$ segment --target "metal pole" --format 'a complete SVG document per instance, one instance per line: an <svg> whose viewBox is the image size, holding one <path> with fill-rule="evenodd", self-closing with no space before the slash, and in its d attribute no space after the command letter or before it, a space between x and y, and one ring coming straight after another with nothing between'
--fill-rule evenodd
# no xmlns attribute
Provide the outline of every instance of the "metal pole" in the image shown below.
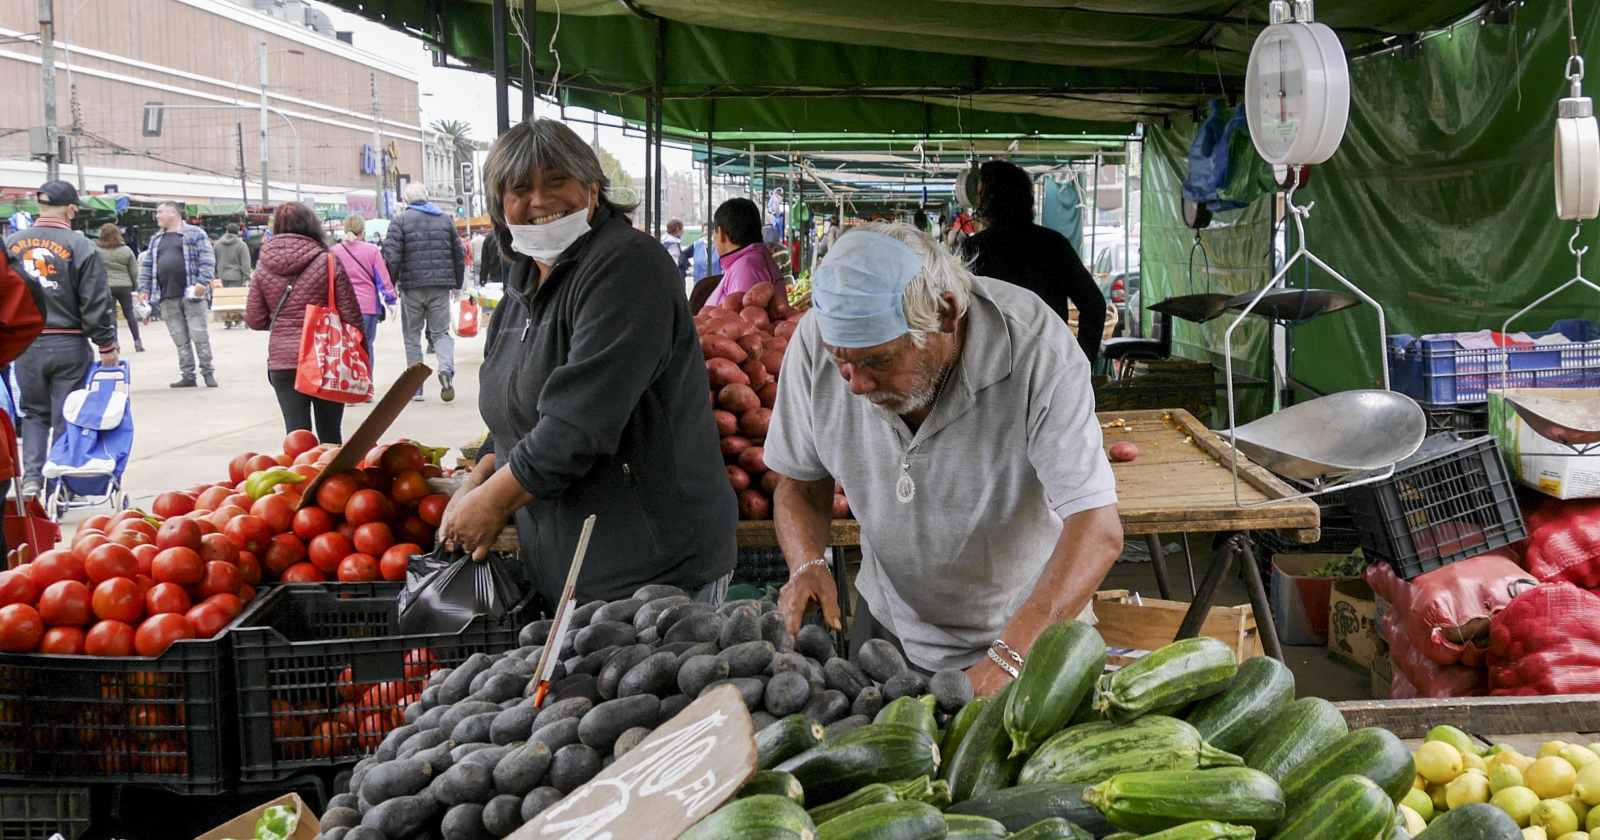
<svg viewBox="0 0 1600 840"><path fill-rule="evenodd" d="M706 139L706 176L705 215L702 227L702 235L707 238L708 260L712 244L710 240L713 212L714 146L715 100L708 100L708 113Z"/></svg>
<svg viewBox="0 0 1600 840"><path fill-rule="evenodd" d="M247 210L248 206L248 185L247 185L242 136L242 122L236 122L236 135L238 162L238 167L243 209Z"/></svg>
<svg viewBox="0 0 1600 840"><path fill-rule="evenodd" d="M1122 168L1122 201L1124 213L1123 225L1124 231L1124 254L1123 271L1125 300L1131 301L1133 292L1131 281L1132 276L1130 239L1131 235L1131 200L1129 144L1125 142ZM1140 312L1129 309L1128 317L1132 324L1124 325L1124 335L1134 336L1138 331L1133 325L1139 323ZM1140 302L1142 310L1142 295L1140 295Z"/></svg>
<svg viewBox="0 0 1600 840"><path fill-rule="evenodd" d="M261 203L264 208L270 203L269 188L269 161L268 142L269 130L268 91L269 77L266 40L262 39L258 43L259 83L259 130L258 134L259 154Z"/></svg>
<svg viewBox="0 0 1600 840"><path fill-rule="evenodd" d="M507 4L506 0L493 0L491 10L492 56L496 91L496 116L498 133L503 134L510 129L509 86L506 47L506 28Z"/></svg>
<svg viewBox="0 0 1600 840"><path fill-rule="evenodd" d="M53 0L38 0L38 12L40 36L41 76L41 87L46 147L47 180L58 180L60 176L57 118L57 105L55 81Z"/></svg>
<svg viewBox="0 0 1600 840"><path fill-rule="evenodd" d="M1100 181L1101 155L1097 150L1094 157L1093 170L1092 204L1089 215L1090 225L1090 246L1089 264L1092 272L1097 253L1096 249L1099 187ZM1080 330L1084 326L1080 324Z"/></svg>
<svg viewBox="0 0 1600 840"><path fill-rule="evenodd" d="M369 73L372 100L373 118L372 146L374 157L375 192L374 211L374 218L384 218L384 189L385 177L381 133L381 117L378 85L375 72Z"/></svg>
<svg viewBox="0 0 1600 840"><path fill-rule="evenodd" d="M652 84L652 93L654 120L653 142L654 146L653 162L654 166L653 190L647 199L653 203L654 211L651 220L651 232L659 239L661 232L661 200L663 169L661 158L661 144L664 125L664 110L663 87L666 68L666 47L665 42L666 20L658 17L655 21L655 67Z"/></svg>
<svg viewBox="0 0 1600 840"><path fill-rule="evenodd" d="M644 215L642 229L648 231L651 227L652 212L651 191L651 178L653 171L651 161L653 146L651 142L654 126L654 111L655 101L653 96L647 96L645 102L645 159L644 163L642 201Z"/></svg>
<svg viewBox="0 0 1600 840"><path fill-rule="evenodd" d="M522 119L526 121L534 118L537 84L536 69L538 42L538 33L536 16L537 10L537 0L524 0L522 18L525 30L528 34L528 43L522 52L522 65L521 69L523 94Z"/></svg>

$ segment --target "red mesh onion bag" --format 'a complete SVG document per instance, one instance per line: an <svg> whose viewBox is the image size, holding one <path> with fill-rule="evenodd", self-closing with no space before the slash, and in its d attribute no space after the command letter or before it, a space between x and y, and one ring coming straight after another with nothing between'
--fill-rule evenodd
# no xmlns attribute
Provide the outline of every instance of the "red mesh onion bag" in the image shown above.
<svg viewBox="0 0 1600 840"><path fill-rule="evenodd" d="M1524 543L1524 565L1540 582L1566 581L1584 589L1600 588L1600 499L1582 499L1565 501L1551 499L1537 503L1525 518L1529 536Z"/></svg>
<svg viewBox="0 0 1600 840"><path fill-rule="evenodd" d="M1544 695L1600 692L1600 596L1567 583L1545 583L1520 595L1490 621L1489 680L1493 695Z"/></svg>
<svg viewBox="0 0 1600 840"><path fill-rule="evenodd" d="M1400 580L1386 563L1373 563L1364 574L1368 584L1394 606L1391 613L1400 623L1398 629L1417 653L1442 666L1461 665L1481 669L1485 659L1491 617L1506 606L1519 593L1537 584L1515 561L1515 555L1503 551L1481 555L1423 574L1409 581Z"/></svg>
<svg viewBox="0 0 1600 840"><path fill-rule="evenodd" d="M1379 634L1389 643L1395 678L1403 677L1411 691L1406 697L1422 697L1443 698L1481 695L1487 692L1487 675L1482 669L1458 665L1441 665L1422 654L1401 629L1401 622L1397 612L1391 609L1379 622ZM1392 682L1391 692L1404 687Z"/></svg>

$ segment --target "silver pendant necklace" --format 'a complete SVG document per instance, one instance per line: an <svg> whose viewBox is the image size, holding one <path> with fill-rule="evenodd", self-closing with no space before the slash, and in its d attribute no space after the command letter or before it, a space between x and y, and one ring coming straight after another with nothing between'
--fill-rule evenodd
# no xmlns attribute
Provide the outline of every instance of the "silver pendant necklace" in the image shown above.
<svg viewBox="0 0 1600 840"><path fill-rule="evenodd" d="M916 493L916 485L909 473L910 461L908 448L906 456L901 459L901 473L895 485L896 500L901 504L909 504L914 500ZM941 374L931 405L936 406L955 368L957 362L953 361Z"/></svg>

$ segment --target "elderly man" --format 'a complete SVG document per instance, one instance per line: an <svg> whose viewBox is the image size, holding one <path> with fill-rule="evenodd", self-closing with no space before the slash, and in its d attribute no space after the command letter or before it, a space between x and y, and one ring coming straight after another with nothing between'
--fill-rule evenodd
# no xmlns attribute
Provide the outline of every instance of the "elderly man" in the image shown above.
<svg viewBox="0 0 1600 840"><path fill-rule="evenodd" d="M769 468L785 476L776 493L775 524L791 574L780 595L780 608L794 631L811 600L820 602L826 622L838 627L837 595L825 555L834 481L842 481L861 526L863 562L856 584L862 602L849 639L853 650L872 637L892 641L920 671L965 668L978 694L994 694L1010 679L1043 628L1082 613L1122 547L1114 484L1095 417L1087 361L1060 319L1032 292L972 274L928 235L904 224L864 226L840 237L813 279L813 309L789 344L765 456Z"/></svg>

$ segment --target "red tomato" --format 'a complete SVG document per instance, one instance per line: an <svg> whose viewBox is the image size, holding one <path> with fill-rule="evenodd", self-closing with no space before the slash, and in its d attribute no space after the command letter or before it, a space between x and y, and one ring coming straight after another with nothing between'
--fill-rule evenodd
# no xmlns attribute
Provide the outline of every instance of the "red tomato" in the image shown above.
<svg viewBox="0 0 1600 840"><path fill-rule="evenodd" d="M295 457L291 466L312 465L322 453L321 447L315 447L299 454Z"/></svg>
<svg viewBox="0 0 1600 840"><path fill-rule="evenodd" d="M385 473L396 475L409 470L420 471L426 461L420 449L416 444L409 441L400 441L386 447L380 457L379 465Z"/></svg>
<svg viewBox="0 0 1600 840"><path fill-rule="evenodd" d="M427 481L418 470L408 470L395 475L391 484L390 491L391 498L398 504L412 505L431 493Z"/></svg>
<svg viewBox="0 0 1600 840"><path fill-rule="evenodd" d="M85 653L85 632L79 627L58 626L47 629L40 641L38 649L40 653L50 654L79 655Z"/></svg>
<svg viewBox="0 0 1600 840"><path fill-rule="evenodd" d="M307 583L322 582L327 580L326 574L316 566L307 562L301 562L291 566L281 574L280 579L286 583Z"/></svg>
<svg viewBox="0 0 1600 840"><path fill-rule="evenodd" d="M175 583L186 586L198 583L204 578L204 566L198 553L186 547L176 547L162 550L152 562L152 577L159 582Z"/></svg>
<svg viewBox="0 0 1600 840"><path fill-rule="evenodd" d="M386 581L404 581L409 562L409 558L413 555L421 552L420 547L413 543L401 543L391 547L382 554L379 563L380 577Z"/></svg>
<svg viewBox="0 0 1600 840"><path fill-rule="evenodd" d="M227 613L226 608L217 604L204 602L193 607L184 615L193 627L197 638L207 639L216 635L227 625L231 618Z"/></svg>
<svg viewBox="0 0 1600 840"><path fill-rule="evenodd" d="M273 536L260 562L263 572L273 575L280 575L289 567L305 560L307 552L305 546L292 534L285 533Z"/></svg>
<svg viewBox="0 0 1600 840"><path fill-rule="evenodd" d="M153 562L160 549L154 545L137 546L132 550L138 565L137 574L147 575L151 574Z"/></svg>
<svg viewBox="0 0 1600 840"><path fill-rule="evenodd" d="M282 444L284 454L293 458L316 447L319 443L314 433L309 430L301 429L288 433L285 437Z"/></svg>
<svg viewBox="0 0 1600 840"><path fill-rule="evenodd" d="M249 584L242 586L237 596L242 603L247 604L254 600L256 593L255 587Z"/></svg>
<svg viewBox="0 0 1600 840"><path fill-rule="evenodd" d="M292 471L304 477L309 481L300 483L294 486L302 488L319 474L321 470L320 468L309 464L297 464L290 467Z"/></svg>
<svg viewBox="0 0 1600 840"><path fill-rule="evenodd" d="M415 543L419 545L431 545L434 540L436 529L428 525L420 518L414 515L409 515L398 524L395 539Z"/></svg>
<svg viewBox="0 0 1600 840"><path fill-rule="evenodd" d="M232 492L230 488L222 486L213 486L197 494L195 506L197 510L201 509L213 511L222 506L225 500Z"/></svg>
<svg viewBox="0 0 1600 840"><path fill-rule="evenodd" d="M407 692L407 687L402 680L393 680L377 684L366 691L357 705L363 709L372 710L386 710L395 706Z"/></svg>
<svg viewBox="0 0 1600 840"><path fill-rule="evenodd" d="M144 598L138 583L127 577L114 577L103 581L96 586L92 593L91 606L95 617L100 620L114 620L131 624L136 623L142 618L144 610Z"/></svg>
<svg viewBox="0 0 1600 840"><path fill-rule="evenodd" d="M364 489L355 492L350 498L344 511L346 521L357 526L371 522L381 521L388 516L390 505L388 500L381 492L371 489Z"/></svg>
<svg viewBox="0 0 1600 840"><path fill-rule="evenodd" d="M108 544L112 544L111 540L103 533L92 531L75 535L70 547L76 553L80 556L85 557L95 549Z"/></svg>
<svg viewBox="0 0 1600 840"><path fill-rule="evenodd" d="M289 531L295 514L294 506L285 495L275 493L263 496L251 506L250 513L264 522L274 534ZM290 485L278 485L281 487Z"/></svg>
<svg viewBox="0 0 1600 840"><path fill-rule="evenodd" d="M153 533L147 533L144 529L127 527L123 525L116 525L108 535L110 541L124 545L130 548L145 544L154 544L155 540Z"/></svg>
<svg viewBox="0 0 1600 840"><path fill-rule="evenodd" d="M262 567L253 554L241 551L237 565L241 578L242 584L253 586L259 584L262 578Z"/></svg>
<svg viewBox="0 0 1600 840"><path fill-rule="evenodd" d="M353 553L342 559L337 568L337 580L347 582L364 582L379 580L379 569L377 563L370 554L362 553Z"/></svg>
<svg viewBox="0 0 1600 840"><path fill-rule="evenodd" d="M250 459L256 457L256 453L246 452L235 456L230 462L228 468L229 482L236 482L241 481L248 477L252 469L249 465Z"/></svg>
<svg viewBox="0 0 1600 840"><path fill-rule="evenodd" d="M247 469L245 478L251 473L272 468L279 465L277 458L273 455L259 454L250 458L246 464Z"/></svg>
<svg viewBox="0 0 1600 840"><path fill-rule="evenodd" d="M37 585L42 589L57 581L64 580L88 581L84 562L81 556L70 550L56 549L40 553L33 561L22 568L26 569Z"/></svg>
<svg viewBox="0 0 1600 840"><path fill-rule="evenodd" d="M219 531L225 531L227 523L238 516L244 515L248 512L245 508L225 503L207 517Z"/></svg>
<svg viewBox="0 0 1600 840"><path fill-rule="evenodd" d="M259 554L266 550L268 542L272 539L274 532L267 522L255 515L246 514L232 518L222 529L224 534L240 549Z"/></svg>
<svg viewBox="0 0 1600 840"><path fill-rule="evenodd" d="M375 490L385 496L386 502L391 484L391 477L380 469L376 468L368 468L357 473L362 479L360 483L363 488Z"/></svg>
<svg viewBox="0 0 1600 840"><path fill-rule="evenodd" d="M325 721L318 724L311 733L311 746L313 758L326 759L345 755L354 751L354 736L350 729L343 724L336 721Z"/></svg>
<svg viewBox="0 0 1600 840"><path fill-rule="evenodd" d="M214 561L205 565L204 576L198 585L201 595L207 597L215 595L236 593L243 582L240 569L232 564Z"/></svg>
<svg viewBox="0 0 1600 840"><path fill-rule="evenodd" d="M392 531L387 523L378 521L359 525L356 530L355 536L352 542L357 551L377 557L381 555L396 543Z"/></svg>
<svg viewBox="0 0 1600 840"><path fill-rule="evenodd" d="M91 620L91 592L85 584L75 580L63 580L52 584L44 589L40 597L38 608L40 616L49 626L87 626Z"/></svg>
<svg viewBox="0 0 1600 840"><path fill-rule="evenodd" d="M79 526L78 531L80 533L86 530L96 530L104 532L108 529L111 519L111 514L95 514L85 519Z"/></svg>
<svg viewBox="0 0 1600 840"><path fill-rule="evenodd" d="M188 594L182 586L174 583L157 583L146 592L145 599L146 610L151 616L167 613L181 614L190 609L192 603Z"/></svg>
<svg viewBox="0 0 1600 840"><path fill-rule="evenodd" d="M34 604L38 599L41 589L31 576L20 569L0 571L0 606L8 605L13 603Z"/></svg>
<svg viewBox="0 0 1600 840"><path fill-rule="evenodd" d="M442 467L436 464L428 463L422 467L421 472L426 479L439 478L444 477L445 473Z"/></svg>
<svg viewBox="0 0 1600 840"><path fill-rule="evenodd" d="M156 534L155 545L159 548L185 547L198 551L200 547L202 536L199 526L193 521L186 518L171 518L164 522Z"/></svg>
<svg viewBox="0 0 1600 840"><path fill-rule="evenodd" d="M150 589L157 584L152 577L144 574L139 574L134 577L134 581L139 587L141 602Z"/></svg>
<svg viewBox="0 0 1600 840"><path fill-rule="evenodd" d="M228 496L224 501L224 505L233 505L247 512L255 501L242 491L238 491Z"/></svg>
<svg viewBox="0 0 1600 840"><path fill-rule="evenodd" d="M358 738L358 743L363 751L369 751L377 749L390 727L391 720L389 716L381 713L367 715L361 719Z"/></svg>
<svg viewBox="0 0 1600 840"><path fill-rule="evenodd" d="M316 504L331 514L344 516L346 507L351 497L359 488L358 481L354 475L347 472L328 477L318 489L316 496Z"/></svg>
<svg viewBox="0 0 1600 840"><path fill-rule="evenodd" d="M294 534L302 540L308 542L321 534L332 530L334 526L333 518L328 512L317 506L311 505L296 511L293 517L291 526Z"/></svg>
<svg viewBox="0 0 1600 840"><path fill-rule="evenodd" d="M37 647L45 631L44 623L39 613L33 606L19 603L0 607L0 651L9 652L31 652Z"/></svg>
<svg viewBox="0 0 1600 840"><path fill-rule="evenodd" d="M140 510L131 508L113 515L110 522L113 527L124 522L131 521L143 521L144 515Z"/></svg>
<svg viewBox="0 0 1600 840"><path fill-rule="evenodd" d="M418 514L423 521L429 525L437 527L440 523L445 508L450 498L443 494L432 494L421 499L418 504Z"/></svg>
<svg viewBox="0 0 1600 840"><path fill-rule="evenodd" d="M129 656L134 654L135 630L130 624L114 620L103 620L91 627L84 640L84 653L94 656Z"/></svg>
<svg viewBox="0 0 1600 840"><path fill-rule="evenodd" d="M236 545L222 533L203 535L198 549L198 553L203 562L220 562L237 564L240 553Z"/></svg>
<svg viewBox="0 0 1600 840"><path fill-rule="evenodd" d="M312 540L308 549L309 560L318 569L325 573L334 573L342 559L355 551L353 542L342 534L335 531L322 534Z"/></svg>
<svg viewBox="0 0 1600 840"><path fill-rule="evenodd" d="M183 515L193 510L196 505L196 497L192 494L180 492L165 492L156 496L151 506L151 511L154 515L163 519Z"/></svg>
<svg viewBox="0 0 1600 840"><path fill-rule="evenodd" d="M286 483L281 483L273 487L272 496L285 500L289 505L291 511L297 508L302 498L304 490L303 483L294 484Z"/></svg>
<svg viewBox="0 0 1600 840"><path fill-rule="evenodd" d="M114 577L131 577L139 572L139 562L133 550L116 543L108 543L89 553L85 561L85 570L90 583L95 584Z"/></svg>
<svg viewBox="0 0 1600 840"><path fill-rule="evenodd" d="M221 593L209 597L202 603L218 605L226 612L230 620L241 613L245 602L235 593Z"/></svg>
<svg viewBox="0 0 1600 840"><path fill-rule="evenodd" d="M193 520L200 531L202 537L209 534L217 533L219 530L215 524L211 522L207 515L203 515L197 510L193 516Z"/></svg>
<svg viewBox="0 0 1600 840"><path fill-rule="evenodd" d="M162 655L175 641L195 638L195 630L192 624L184 615L175 613L161 613L150 617L139 625L135 633L135 649L140 656L152 657Z"/></svg>
<svg viewBox="0 0 1600 840"><path fill-rule="evenodd" d="M416 648L406 652L403 659L405 679L409 682L414 681L425 680L427 676L440 667L440 663L430 649L424 648Z"/></svg>
<svg viewBox="0 0 1600 840"><path fill-rule="evenodd" d="M357 525L349 522L341 522L334 530L348 540L353 541L355 532Z"/></svg>

